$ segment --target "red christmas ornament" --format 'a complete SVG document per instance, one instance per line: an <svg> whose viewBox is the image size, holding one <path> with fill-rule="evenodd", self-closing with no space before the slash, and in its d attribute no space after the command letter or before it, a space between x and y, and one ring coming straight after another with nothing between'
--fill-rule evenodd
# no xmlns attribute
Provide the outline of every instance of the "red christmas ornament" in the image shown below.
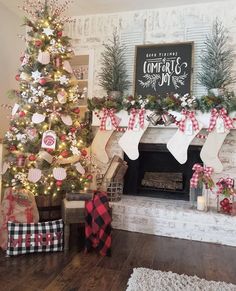
<svg viewBox="0 0 236 291"><path fill-rule="evenodd" d="M67 135L64 134L60 136L60 140L63 141L65 141L67 139Z"/></svg>
<svg viewBox="0 0 236 291"><path fill-rule="evenodd" d="M23 111L20 111L19 113L19 117L23 117L27 114Z"/></svg>
<svg viewBox="0 0 236 291"><path fill-rule="evenodd" d="M56 184L59 188L62 184L63 183L62 180L58 180L57 179Z"/></svg>
<svg viewBox="0 0 236 291"><path fill-rule="evenodd" d="M15 151L16 150L16 146L15 145L11 145L9 148L10 151Z"/></svg>
<svg viewBox="0 0 236 291"><path fill-rule="evenodd" d="M81 151L81 155L85 157L86 155L87 157L87 153L88 154L86 149L82 149Z"/></svg>
<svg viewBox="0 0 236 291"><path fill-rule="evenodd" d="M42 86L46 84L47 82L48 81L44 78L41 78L39 81L40 85L42 85Z"/></svg>
<svg viewBox="0 0 236 291"><path fill-rule="evenodd" d="M58 37L61 37L62 35L62 31L58 31L57 34Z"/></svg>
<svg viewBox="0 0 236 291"><path fill-rule="evenodd" d="M28 159L31 161L35 161L36 160L36 156L34 154L30 154L32 155L29 155Z"/></svg>
<svg viewBox="0 0 236 291"><path fill-rule="evenodd" d="M35 40L35 46L40 47L42 45L42 41L40 40Z"/></svg>
<svg viewBox="0 0 236 291"><path fill-rule="evenodd" d="M93 179L93 175L89 174L87 177L88 180L92 180Z"/></svg>
<svg viewBox="0 0 236 291"><path fill-rule="evenodd" d="M74 111L74 113L79 114L80 112L80 108L76 108L72 111Z"/></svg>
<svg viewBox="0 0 236 291"><path fill-rule="evenodd" d="M45 150L49 153L52 153L53 151L53 149L49 148Z"/></svg>
<svg viewBox="0 0 236 291"><path fill-rule="evenodd" d="M20 75L18 73L15 77L16 80L19 81L20 81Z"/></svg>
<svg viewBox="0 0 236 291"><path fill-rule="evenodd" d="M223 199L224 205L229 205L230 202L228 198L225 198Z"/></svg>
<svg viewBox="0 0 236 291"><path fill-rule="evenodd" d="M77 129L75 127L71 127L70 130L71 134L72 133L76 132Z"/></svg>
<svg viewBox="0 0 236 291"><path fill-rule="evenodd" d="M67 158L69 156L69 152L66 150L62 151L60 154L63 158Z"/></svg>

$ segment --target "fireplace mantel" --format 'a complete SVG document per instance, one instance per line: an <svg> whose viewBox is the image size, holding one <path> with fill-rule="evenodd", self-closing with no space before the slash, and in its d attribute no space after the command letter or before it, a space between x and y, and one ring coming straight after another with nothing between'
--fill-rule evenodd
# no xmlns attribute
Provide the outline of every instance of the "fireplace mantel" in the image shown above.
<svg viewBox="0 0 236 291"><path fill-rule="evenodd" d="M203 124L203 128L207 128L209 127L210 117L211 113L203 113L200 111L196 111L196 116L197 120ZM122 110L114 114L119 118L120 118L120 122L119 126L122 127L127 127L129 119L130 116L128 112L124 110ZM100 126L101 121L100 119L102 116L102 112L97 113L96 115L93 111L93 115L92 126ZM173 128L177 128L176 124L172 124L168 126L161 125L157 125L155 126L151 124L149 124L150 129L151 128L166 128L164 129ZM178 122L181 118L181 113L176 111L169 111L169 113L175 116ZM236 118L236 111L230 113L230 117L232 118ZM153 111L147 110L146 111L146 116L147 116L153 113Z"/></svg>

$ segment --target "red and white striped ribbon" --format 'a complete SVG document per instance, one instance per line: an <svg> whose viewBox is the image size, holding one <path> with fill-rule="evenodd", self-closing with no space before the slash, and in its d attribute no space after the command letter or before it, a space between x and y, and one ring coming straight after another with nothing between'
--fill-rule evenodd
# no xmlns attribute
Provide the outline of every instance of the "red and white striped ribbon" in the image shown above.
<svg viewBox="0 0 236 291"><path fill-rule="evenodd" d="M225 128L230 129L234 128L233 124L233 120L228 116L227 111L225 108L223 108L218 111L218 110L214 108L214 109L211 110L211 115L209 128L207 130L210 132L215 128L216 124L217 118L220 117L223 119Z"/></svg>
<svg viewBox="0 0 236 291"><path fill-rule="evenodd" d="M181 121L180 121L178 125L180 130L180 131L184 132L185 130L185 123L188 118L192 121L193 128L195 131L199 129L199 125L197 119L196 119L194 111L182 110L182 112L181 112L183 116Z"/></svg>
<svg viewBox="0 0 236 291"><path fill-rule="evenodd" d="M211 176L213 172L213 168L211 167L204 167L197 163L193 166L192 170L194 170L194 172L191 179L190 180L190 187L193 188L197 188L198 183L200 175L202 175L208 178L209 179L211 179Z"/></svg>
<svg viewBox="0 0 236 291"><path fill-rule="evenodd" d="M118 127L117 120L115 115L115 111L116 110L112 109L103 108L103 115L101 119L100 130L106 130L106 124L107 118L110 118L111 120L111 122L114 128L117 128Z"/></svg>
<svg viewBox="0 0 236 291"><path fill-rule="evenodd" d="M145 110L144 108L140 109L138 109L132 108L130 112L130 116L128 124L128 130L133 130L134 128L135 123L136 115L138 115L140 128L142 128L143 130L144 124L144 118Z"/></svg>

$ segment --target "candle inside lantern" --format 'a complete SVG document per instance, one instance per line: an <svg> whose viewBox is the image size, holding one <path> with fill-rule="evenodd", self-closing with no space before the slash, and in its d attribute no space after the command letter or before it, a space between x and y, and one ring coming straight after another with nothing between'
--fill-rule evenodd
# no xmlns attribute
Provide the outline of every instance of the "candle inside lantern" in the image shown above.
<svg viewBox="0 0 236 291"><path fill-rule="evenodd" d="M197 199L197 210L204 211L205 209L205 197L201 196L198 196Z"/></svg>

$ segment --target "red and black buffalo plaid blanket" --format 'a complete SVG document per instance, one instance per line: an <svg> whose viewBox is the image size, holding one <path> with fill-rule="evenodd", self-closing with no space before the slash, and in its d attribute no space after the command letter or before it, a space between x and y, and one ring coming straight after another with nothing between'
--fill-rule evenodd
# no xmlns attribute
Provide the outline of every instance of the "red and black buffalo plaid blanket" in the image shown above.
<svg viewBox="0 0 236 291"><path fill-rule="evenodd" d="M106 256L111 256L111 222L112 220L111 215L111 211L108 200L107 195L105 192L96 191L92 200L85 201L85 250L88 251L94 248L99 251L101 255Z"/></svg>

